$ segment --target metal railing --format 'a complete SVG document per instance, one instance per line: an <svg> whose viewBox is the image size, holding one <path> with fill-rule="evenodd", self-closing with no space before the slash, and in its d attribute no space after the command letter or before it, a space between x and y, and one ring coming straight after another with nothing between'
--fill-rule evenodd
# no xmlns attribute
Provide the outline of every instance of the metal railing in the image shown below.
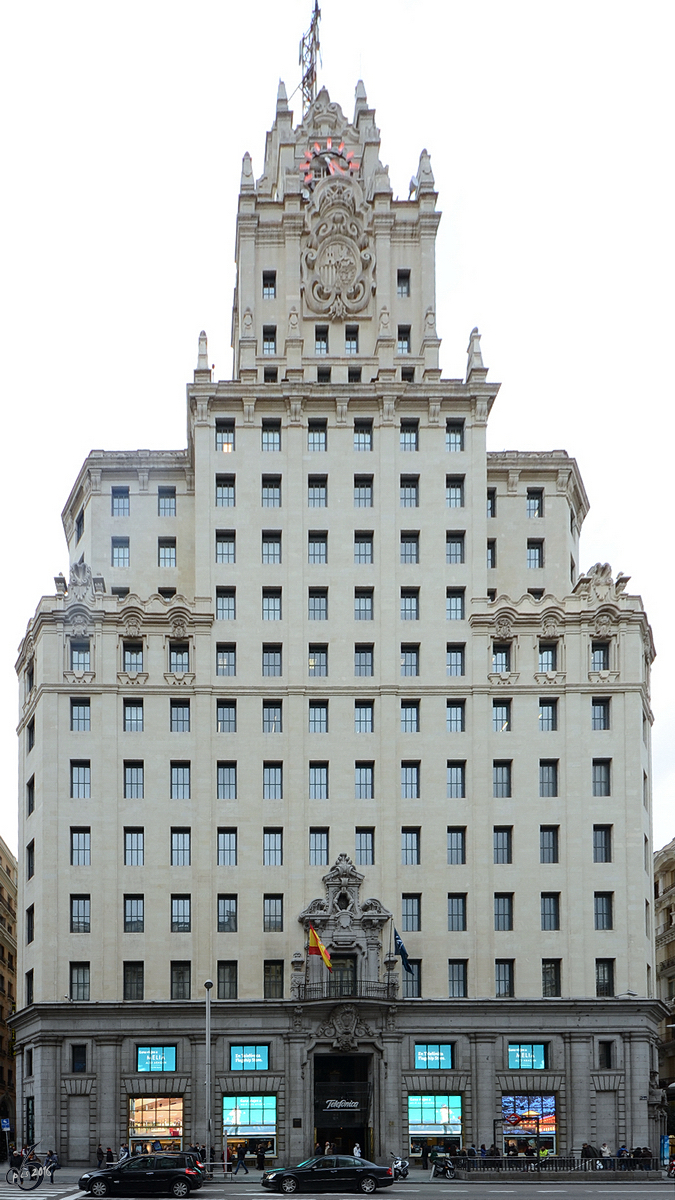
<svg viewBox="0 0 675 1200"><path fill-rule="evenodd" d="M659 1161L657 1157L646 1158L618 1157L614 1156L607 1158L600 1157L584 1158L572 1155L548 1155L540 1157L520 1155L516 1156L488 1157L461 1155L449 1155L456 1171L527 1172L538 1171L547 1173L570 1172L578 1171L583 1172L593 1171L600 1174L604 1171L647 1171L659 1169Z"/></svg>
<svg viewBox="0 0 675 1200"><path fill-rule="evenodd" d="M370 981L344 981L338 979L316 984L300 983L298 989L298 999L303 1000L342 999L396 999L396 984Z"/></svg>

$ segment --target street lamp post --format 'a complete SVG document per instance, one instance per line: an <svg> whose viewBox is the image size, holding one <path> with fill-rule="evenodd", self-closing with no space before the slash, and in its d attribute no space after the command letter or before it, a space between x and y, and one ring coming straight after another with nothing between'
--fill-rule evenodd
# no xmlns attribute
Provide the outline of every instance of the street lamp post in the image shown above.
<svg viewBox="0 0 675 1200"><path fill-rule="evenodd" d="M205 1115L206 1119L206 1166L208 1174L212 1174L211 1162L212 1142L212 1128L211 1107L212 1099L211 1076L211 998L210 994L213 987L213 981L209 979L204 984L206 995L205 1018L205 1073L206 1107Z"/></svg>

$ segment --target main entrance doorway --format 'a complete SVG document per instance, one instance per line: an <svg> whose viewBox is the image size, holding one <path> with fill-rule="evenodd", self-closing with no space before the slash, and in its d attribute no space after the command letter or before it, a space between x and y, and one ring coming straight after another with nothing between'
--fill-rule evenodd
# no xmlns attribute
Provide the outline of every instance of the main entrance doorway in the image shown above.
<svg viewBox="0 0 675 1200"><path fill-rule="evenodd" d="M372 1055L361 1055L315 1054L314 1059L314 1110L315 1142L324 1150L326 1143L335 1147L335 1153L352 1154L357 1143L360 1147L362 1158L371 1158L373 1153L372 1124L370 1113L371 1087L369 1080Z"/></svg>

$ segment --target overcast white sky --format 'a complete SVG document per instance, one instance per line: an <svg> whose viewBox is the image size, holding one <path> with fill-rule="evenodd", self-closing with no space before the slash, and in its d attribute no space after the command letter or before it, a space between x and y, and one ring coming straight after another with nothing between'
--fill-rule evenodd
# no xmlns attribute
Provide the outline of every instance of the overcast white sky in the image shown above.
<svg viewBox="0 0 675 1200"><path fill-rule="evenodd" d="M468 333L478 324L490 377L503 383L487 432L490 449L567 449L578 461L592 505L583 533L581 567L604 560L632 575L629 589L643 595L659 651L653 677L656 847L675 836L675 640L672 621L673 567L672 502L673 392L669 354L674 323L673 120L673 0L427 0L322 0L320 80L351 117L356 80L362 76L382 134L382 161L389 164L394 191L404 197L423 146L431 153L443 218L437 243L438 323L444 376L463 376ZM59 513L89 449L175 448L185 446L185 386L196 363L198 332L205 327L217 378L231 377L230 329L235 215L242 154L249 149L258 176L280 76L291 93L299 82L298 41L309 22L312 0L236 4L228 0L22 0L0 7L0 85L3 241L0 292L0 378L5 428L5 566L3 638L0 654L0 741L6 789L0 798L0 834L16 846L16 648L41 593L53 593L53 575L68 568Z"/></svg>

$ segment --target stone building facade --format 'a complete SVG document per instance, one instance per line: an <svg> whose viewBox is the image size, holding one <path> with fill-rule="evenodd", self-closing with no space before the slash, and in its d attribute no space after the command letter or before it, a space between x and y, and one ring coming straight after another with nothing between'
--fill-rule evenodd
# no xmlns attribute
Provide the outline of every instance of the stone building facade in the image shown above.
<svg viewBox="0 0 675 1200"><path fill-rule="evenodd" d="M4 840L0 837L0 1117L11 1122L7 1137L0 1133L0 1153L6 1152L8 1142L13 1140L15 1131L15 1083L14 1034L8 1022L16 1011L17 999L17 909L18 863Z"/></svg>
<svg viewBox="0 0 675 1200"><path fill-rule="evenodd" d="M649 673L654 651L643 604L605 564L581 573L579 538L588 503L577 465L564 451L487 453L486 426L499 386L488 381L477 329L470 335L465 379L441 377L435 315L435 237L440 217L429 155L423 150L408 200L394 199L366 91L359 82L352 122L323 89L296 126L281 84L260 179L244 156L237 215L232 381L213 381L204 333L188 391L188 446L180 451L91 452L63 510L71 570L39 604L20 649L21 1006L16 1019L23 1138L35 1132L71 1162L89 1161L96 1145L205 1140L204 982L213 979L213 1140L218 1150L263 1139L278 1162L303 1157L324 1138L384 1160L391 1149L529 1139L538 1130L552 1151L572 1151L586 1140L655 1145L660 1117L653 1095L662 1009L653 985ZM332 955L333 972L306 952L310 922ZM393 926L405 942L409 970L401 971Z"/></svg>
<svg viewBox="0 0 675 1200"><path fill-rule="evenodd" d="M675 1146L675 1036L675 928L675 838L654 854L654 893L657 989L657 996L668 1006L668 1014L661 1026L660 1068L661 1082L668 1108L668 1131Z"/></svg>

